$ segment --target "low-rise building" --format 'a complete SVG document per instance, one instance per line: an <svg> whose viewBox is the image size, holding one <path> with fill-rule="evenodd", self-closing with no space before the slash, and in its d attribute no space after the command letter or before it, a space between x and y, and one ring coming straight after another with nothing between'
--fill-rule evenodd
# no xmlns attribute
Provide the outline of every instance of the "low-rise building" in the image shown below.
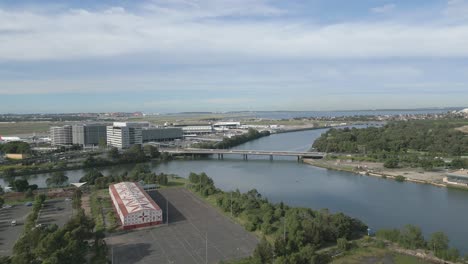
<svg viewBox="0 0 468 264"><path fill-rule="evenodd" d="M143 189L138 183L132 182L123 182L115 184L109 186L109 191L113 204L115 210L122 225L123 229L129 229L160 224L163 222L162 211L158 205L153 200Z"/></svg>
<svg viewBox="0 0 468 264"><path fill-rule="evenodd" d="M214 130L212 126L210 125L208 126L188 126L182 127L183 133L185 135L195 135L210 134L214 132Z"/></svg>

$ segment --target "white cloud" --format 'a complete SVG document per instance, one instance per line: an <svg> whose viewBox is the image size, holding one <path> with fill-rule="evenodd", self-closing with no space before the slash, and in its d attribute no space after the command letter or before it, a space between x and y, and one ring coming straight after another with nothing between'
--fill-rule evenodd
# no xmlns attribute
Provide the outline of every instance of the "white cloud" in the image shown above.
<svg viewBox="0 0 468 264"><path fill-rule="evenodd" d="M376 13L381 13L379 14L385 13L389 13L393 11L396 7L396 5L394 4L385 4L385 5L377 7L371 8L371 12Z"/></svg>
<svg viewBox="0 0 468 264"><path fill-rule="evenodd" d="M34 60L65 60L124 55L129 54L151 54L160 60L168 60L186 63L195 62L217 62L270 59L278 59L355 58L424 57L468 57L468 24L447 25L434 23L406 24L397 21L349 23L322 25L287 21L281 19L282 10L272 7L266 1L221 1L221 5L216 1L178 1L177 8L165 1L160 0L144 6L138 11L131 11L118 7L95 11L85 10L71 10L51 13L31 11L0 10L0 61L11 60L27 61ZM223 19L227 16L272 16L276 18L268 20L242 19L235 20Z"/></svg>
<svg viewBox="0 0 468 264"><path fill-rule="evenodd" d="M463 20L468 19L468 1L466 0L448 0L446 9L444 10L444 14L449 18L453 20Z"/></svg>

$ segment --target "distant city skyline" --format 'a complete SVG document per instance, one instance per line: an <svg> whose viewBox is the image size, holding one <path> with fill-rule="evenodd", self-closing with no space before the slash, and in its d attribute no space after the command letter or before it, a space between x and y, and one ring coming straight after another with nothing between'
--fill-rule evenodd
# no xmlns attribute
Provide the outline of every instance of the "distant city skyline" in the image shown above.
<svg viewBox="0 0 468 264"><path fill-rule="evenodd" d="M468 0L426 0L404 1L364 0L349 2L338 0L296 0L288 1L270 0L163 0L131 1L127 0L83 1L23 1L5 0L0 3L0 113L132 112L137 111L152 113L288 110L299 111L316 111L382 109L405 109L466 106L468 89Z"/></svg>

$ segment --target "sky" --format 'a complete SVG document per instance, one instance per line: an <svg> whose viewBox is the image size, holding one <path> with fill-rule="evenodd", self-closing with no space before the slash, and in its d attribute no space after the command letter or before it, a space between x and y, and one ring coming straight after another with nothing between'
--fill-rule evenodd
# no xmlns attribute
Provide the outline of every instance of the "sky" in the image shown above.
<svg viewBox="0 0 468 264"><path fill-rule="evenodd" d="M468 106L468 0L353 0L158 0L144 1L122 0L103 0L39 1L1 0L0 5L0 113L39 113L140 111L151 113L198 111L279 110L342 110Z"/></svg>

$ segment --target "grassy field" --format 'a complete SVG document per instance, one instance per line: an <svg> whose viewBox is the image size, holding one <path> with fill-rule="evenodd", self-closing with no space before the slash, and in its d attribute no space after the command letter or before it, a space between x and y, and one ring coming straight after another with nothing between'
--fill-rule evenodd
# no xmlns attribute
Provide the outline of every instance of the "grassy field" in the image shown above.
<svg viewBox="0 0 468 264"><path fill-rule="evenodd" d="M40 133L46 133L48 132L50 127L52 126L59 125L63 125L62 123L48 122L17 122L15 123L0 123L0 135L3 136L11 136L27 134Z"/></svg>
<svg viewBox="0 0 468 264"><path fill-rule="evenodd" d="M415 257L396 253L391 251L387 249L383 249L371 247L364 248L360 248L354 249L348 252L344 255L333 260L332 264L366 264L383 263L406 264L431 264L431 263Z"/></svg>

